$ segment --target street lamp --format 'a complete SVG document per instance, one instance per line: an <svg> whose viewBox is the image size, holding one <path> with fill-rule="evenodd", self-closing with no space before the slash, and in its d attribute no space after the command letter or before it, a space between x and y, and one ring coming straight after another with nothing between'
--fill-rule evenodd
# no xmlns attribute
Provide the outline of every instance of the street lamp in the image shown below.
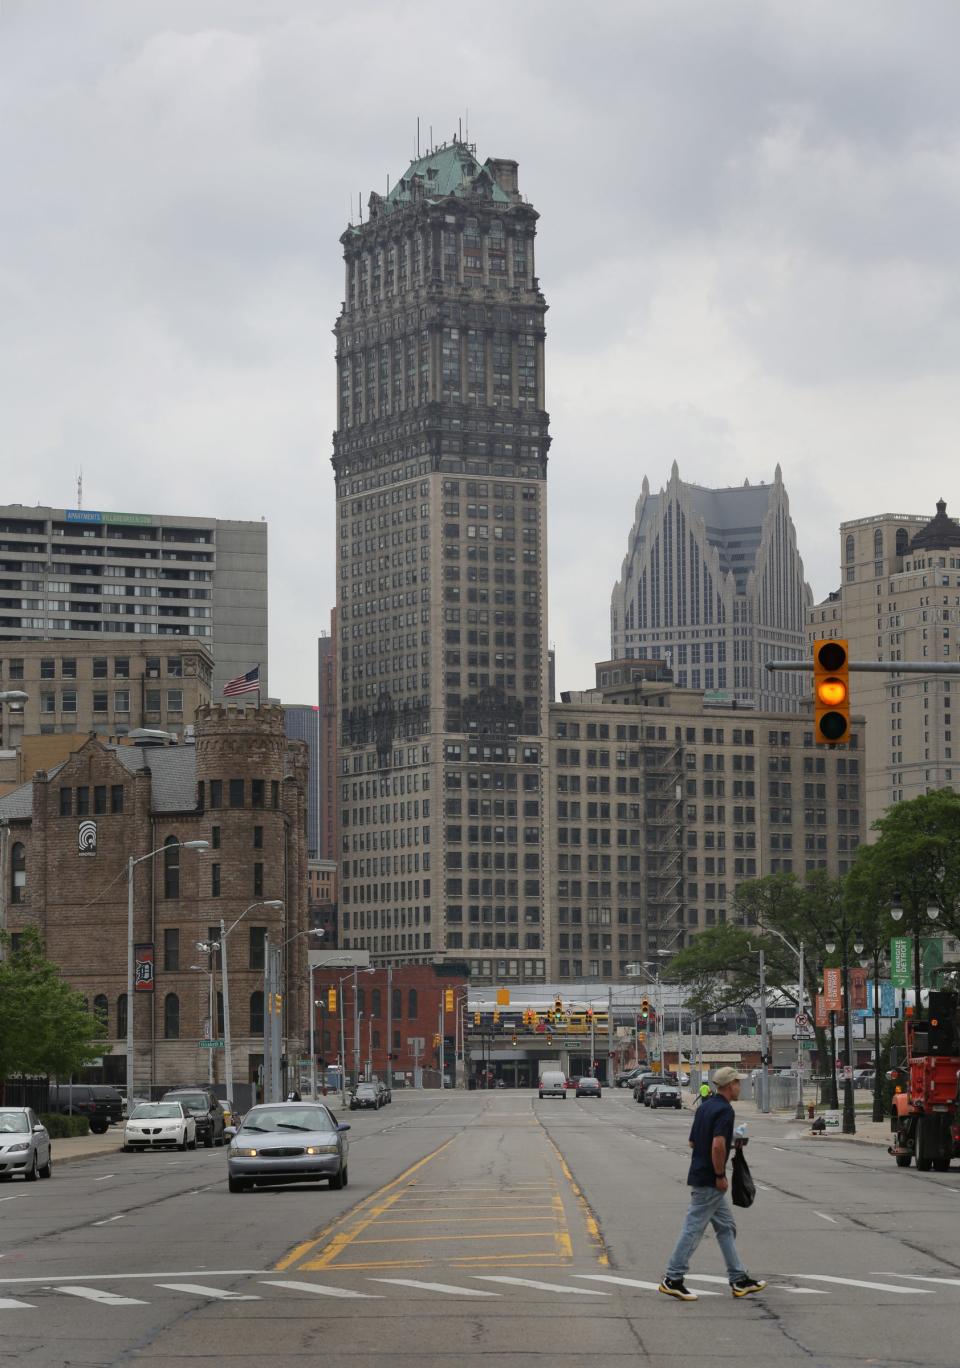
<svg viewBox="0 0 960 1368"><path fill-rule="evenodd" d="M191 971L208 974L209 980L208 1008L209 1014L208 1038L211 1043L208 1053L208 1082L211 1086L214 1082L214 1054L212 1043L215 1033L215 975L213 967L213 961L211 952L209 967L194 965L188 966Z"/></svg>
<svg viewBox="0 0 960 1368"><path fill-rule="evenodd" d="M772 933L793 953L798 956L798 1017L804 1016L804 972L804 944L802 939L796 947L776 928L762 925L761 928L765 934ZM802 1120L804 1115L803 1108L803 1080L802 1076L804 1064L803 1045L800 1026L798 1021L797 1026L797 1101L795 1113L795 1120Z"/></svg>
<svg viewBox="0 0 960 1368"><path fill-rule="evenodd" d="M134 868L140 863L151 860L157 855L168 849L185 849L200 850L209 848L208 840L194 840L170 842L140 857L129 856L128 863L127 950L127 1008L126 1075L128 1107L134 1095L134 994L135 990L134 937Z"/></svg>
<svg viewBox="0 0 960 1368"><path fill-rule="evenodd" d="M238 924L250 911L260 907L272 909L281 909L285 906L282 900L258 900L251 903L229 927L225 929L225 918L220 919L220 942L198 942L198 948L207 949L220 948L224 1006L224 1029L225 1083L227 1100L233 1101L232 1041L231 1035L229 993L227 939ZM265 956L267 951L265 936Z"/></svg>
<svg viewBox="0 0 960 1368"><path fill-rule="evenodd" d="M911 930L913 945L914 988L915 994L915 1011L919 1014L922 980L919 910L911 906L910 913ZM901 904L897 903L891 907L890 912L891 919L895 922L903 920L905 909ZM926 909L926 916L931 922L935 922L939 916L939 908L929 905Z"/></svg>
<svg viewBox="0 0 960 1368"><path fill-rule="evenodd" d="M844 1134L855 1134L856 1130L853 1092L849 984L849 965L850 935L845 915L841 918L841 927L839 937L841 951L842 1001L844 1028L844 1049L843 1108L842 1129ZM853 952L859 957L864 947L861 933L857 930L853 935ZM835 935L824 943L827 952L832 955L837 947L837 937Z"/></svg>

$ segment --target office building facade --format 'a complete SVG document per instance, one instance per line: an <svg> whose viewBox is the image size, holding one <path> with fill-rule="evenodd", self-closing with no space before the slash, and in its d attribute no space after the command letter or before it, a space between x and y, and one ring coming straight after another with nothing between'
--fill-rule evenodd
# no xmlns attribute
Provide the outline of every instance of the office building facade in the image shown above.
<svg viewBox="0 0 960 1368"><path fill-rule="evenodd" d="M678 686L707 691L715 701L784 712L799 712L808 693L801 675L766 671L767 660L802 660L806 645L805 620L813 598L807 585L779 464L772 483L711 490L682 482L675 462L668 484L654 495L645 476L620 575L611 596L611 654L614 658L661 659L671 667Z"/></svg>
<svg viewBox="0 0 960 1368"><path fill-rule="evenodd" d="M942 499L932 519L914 514L880 514L843 523L840 528L840 587L808 614L808 639L839 637L848 639L851 660L889 662L890 673L856 672L851 677L851 697L855 711L864 715L867 725L866 778L866 812L868 828L891 804L960 782L960 736L953 742L953 712L960 703L960 680L945 675L896 672L897 662L957 662L960 657L960 526L948 516Z"/></svg>
<svg viewBox="0 0 960 1368"><path fill-rule="evenodd" d="M345 300L337 325L338 414L333 457L338 513L337 647L339 756L340 926L344 945L368 948L377 959L398 962L462 956L469 941L502 960L504 980L544 981L547 940L545 766L548 676L547 655L546 469L549 440L544 394L544 301L534 269L536 212L519 192L515 161L478 160L473 146L457 141L417 158L386 196L370 195L368 220L344 232Z"/></svg>
<svg viewBox="0 0 960 1368"><path fill-rule="evenodd" d="M321 781L320 714L318 705L292 705L283 705L285 730L287 737L305 742L308 757L307 830L308 855L311 860L317 860L319 851L320 791Z"/></svg>
<svg viewBox="0 0 960 1368"><path fill-rule="evenodd" d="M52 641L67 638L195 638L214 655L212 694L217 701L226 682L260 664L262 696L267 697L267 524L138 513L117 513L12 504L0 507L0 641Z"/></svg>

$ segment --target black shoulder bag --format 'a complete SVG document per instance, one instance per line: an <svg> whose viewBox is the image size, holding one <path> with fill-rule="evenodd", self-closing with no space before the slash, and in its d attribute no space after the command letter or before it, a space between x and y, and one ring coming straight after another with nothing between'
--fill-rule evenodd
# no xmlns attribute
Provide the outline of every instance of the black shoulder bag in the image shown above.
<svg viewBox="0 0 960 1368"><path fill-rule="evenodd" d="M756 1194L756 1186L742 1148L737 1148L734 1155L732 1169L731 1195L733 1204L739 1207L748 1208L753 1204Z"/></svg>

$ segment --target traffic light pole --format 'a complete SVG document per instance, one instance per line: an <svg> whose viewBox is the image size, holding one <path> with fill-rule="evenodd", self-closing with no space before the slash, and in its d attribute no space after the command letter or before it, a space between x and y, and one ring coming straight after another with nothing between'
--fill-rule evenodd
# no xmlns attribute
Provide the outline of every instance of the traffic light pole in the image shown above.
<svg viewBox="0 0 960 1368"><path fill-rule="evenodd" d="M936 674L949 675L960 675L960 662L896 661L898 662L856 661L849 661L846 666L847 671L891 674L895 673L932 675ZM774 672L797 672L813 674L813 664L778 661L768 661L765 669Z"/></svg>
<svg viewBox="0 0 960 1368"><path fill-rule="evenodd" d="M608 1046L607 1086L611 1086L613 1081L613 1052L614 1036L612 987L608 987L608 1029L607 1034L608 1038L607 1042Z"/></svg>

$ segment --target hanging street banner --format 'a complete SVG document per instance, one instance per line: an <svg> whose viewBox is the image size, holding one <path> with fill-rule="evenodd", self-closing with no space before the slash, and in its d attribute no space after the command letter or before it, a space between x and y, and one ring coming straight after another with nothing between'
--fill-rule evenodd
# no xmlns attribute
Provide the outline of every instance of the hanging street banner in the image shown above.
<svg viewBox="0 0 960 1368"><path fill-rule="evenodd" d="M135 947L135 976L134 989L135 993L147 992L154 993L155 983L155 960L154 943L139 943Z"/></svg>
<svg viewBox="0 0 960 1368"><path fill-rule="evenodd" d="M911 941L910 937L892 937L890 944L891 972L891 981L894 986L904 988L912 986Z"/></svg>
<svg viewBox="0 0 960 1368"><path fill-rule="evenodd" d="M839 1013L842 1009L842 973L840 968L825 968L823 974L823 994L825 1001L825 1008L827 1012L835 1011Z"/></svg>
<svg viewBox="0 0 960 1368"><path fill-rule="evenodd" d="M849 969L850 1007L851 1011L854 1012L866 1009L868 1004L867 993L867 971L859 966Z"/></svg>
<svg viewBox="0 0 960 1368"><path fill-rule="evenodd" d="M823 994L818 994L816 998L815 1009L815 1026L818 1028L825 1028L829 1027L829 1014Z"/></svg>
<svg viewBox="0 0 960 1368"><path fill-rule="evenodd" d="M943 938L937 937L921 938L921 977L923 986L932 987L936 985L938 973L943 968L944 960Z"/></svg>
<svg viewBox="0 0 960 1368"><path fill-rule="evenodd" d="M888 980L880 980L879 985L880 994L878 1003L881 1017L894 1018L898 1015L895 984ZM861 1019L873 1015L875 1001L874 997L875 985L873 979L868 979L866 984L867 998L867 1007L863 1010L854 1011L853 1015Z"/></svg>

